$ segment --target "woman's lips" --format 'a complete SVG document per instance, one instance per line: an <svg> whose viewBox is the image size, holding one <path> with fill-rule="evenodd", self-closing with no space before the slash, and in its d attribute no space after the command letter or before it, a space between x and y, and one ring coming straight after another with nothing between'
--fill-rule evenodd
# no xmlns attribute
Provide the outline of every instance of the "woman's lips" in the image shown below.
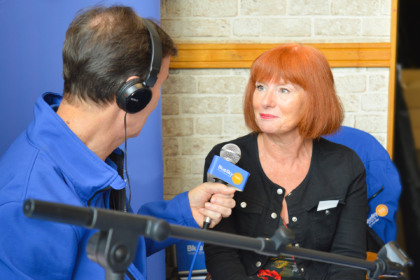
<svg viewBox="0 0 420 280"><path fill-rule="evenodd" d="M269 114L260 114L261 118L264 119L272 119L276 118L276 116Z"/></svg>

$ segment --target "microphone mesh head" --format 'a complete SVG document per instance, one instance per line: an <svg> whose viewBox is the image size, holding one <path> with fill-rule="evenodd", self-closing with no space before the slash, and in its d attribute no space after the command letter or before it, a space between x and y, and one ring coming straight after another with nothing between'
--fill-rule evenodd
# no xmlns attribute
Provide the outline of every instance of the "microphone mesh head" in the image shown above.
<svg viewBox="0 0 420 280"><path fill-rule="evenodd" d="M235 164L240 160L241 156L241 152L240 148L237 145L230 143L223 146L220 153L220 157L234 164Z"/></svg>

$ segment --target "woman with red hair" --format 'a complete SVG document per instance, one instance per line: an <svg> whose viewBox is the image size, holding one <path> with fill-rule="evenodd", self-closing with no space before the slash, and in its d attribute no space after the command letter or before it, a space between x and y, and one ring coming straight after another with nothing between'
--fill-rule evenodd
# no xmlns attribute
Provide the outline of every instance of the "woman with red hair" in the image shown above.
<svg viewBox="0 0 420 280"><path fill-rule="evenodd" d="M333 75L326 59L320 51L312 47L295 44L286 44L268 51L256 59L251 68L251 75L245 91L244 106L245 122L253 133L229 142L239 146L243 155L237 165L251 174L243 192L235 192L236 205L230 217L225 219L216 226L215 230L254 237L271 237L279 226L284 224L294 232L295 236L292 246L314 249L364 259L366 258L366 230L367 198L364 165L354 151L346 147L321 138L338 130L343 120L343 111L335 91ZM205 244L206 267L214 280L265 279L365 279L366 271L318 262L281 256L272 258L249 251L232 249ZM206 174L214 155L218 155L225 142L215 146L206 158L204 180L207 181Z"/></svg>

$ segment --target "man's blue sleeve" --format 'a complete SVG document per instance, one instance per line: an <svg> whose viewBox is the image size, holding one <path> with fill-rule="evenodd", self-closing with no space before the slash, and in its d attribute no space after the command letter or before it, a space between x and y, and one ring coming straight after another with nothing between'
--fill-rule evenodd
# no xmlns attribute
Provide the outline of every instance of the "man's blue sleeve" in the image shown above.
<svg viewBox="0 0 420 280"><path fill-rule="evenodd" d="M151 216L165 220L171 224L199 228L198 224L197 224L192 215L188 197L188 192L185 192L175 197L171 200L167 201L161 201L149 203L145 204L139 209L138 214ZM147 257L179 241L179 239L169 238L163 242L157 242L145 237L146 247L146 251Z"/></svg>
<svg viewBox="0 0 420 280"><path fill-rule="evenodd" d="M78 251L78 235L73 226L65 224L26 218L22 212L23 206L23 202L10 202L0 206L0 222L1 226L0 243L0 279L71 279Z"/></svg>

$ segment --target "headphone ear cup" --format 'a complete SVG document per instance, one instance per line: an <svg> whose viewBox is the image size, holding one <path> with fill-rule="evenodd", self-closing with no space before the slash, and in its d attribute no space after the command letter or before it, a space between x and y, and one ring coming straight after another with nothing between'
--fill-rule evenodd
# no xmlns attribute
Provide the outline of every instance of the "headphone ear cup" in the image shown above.
<svg viewBox="0 0 420 280"><path fill-rule="evenodd" d="M127 82L122 86L117 94L116 100L119 107L128 113L132 114L136 113L140 111L146 107L150 101L152 97L152 92L150 88L142 84L142 80L138 78L139 79L134 79Z"/></svg>
<svg viewBox="0 0 420 280"><path fill-rule="evenodd" d="M150 88L146 87L141 87L143 88L139 88L132 93L130 98L126 102L126 111L129 113L133 114L138 112L142 110L148 105L151 100L152 96L152 92Z"/></svg>

